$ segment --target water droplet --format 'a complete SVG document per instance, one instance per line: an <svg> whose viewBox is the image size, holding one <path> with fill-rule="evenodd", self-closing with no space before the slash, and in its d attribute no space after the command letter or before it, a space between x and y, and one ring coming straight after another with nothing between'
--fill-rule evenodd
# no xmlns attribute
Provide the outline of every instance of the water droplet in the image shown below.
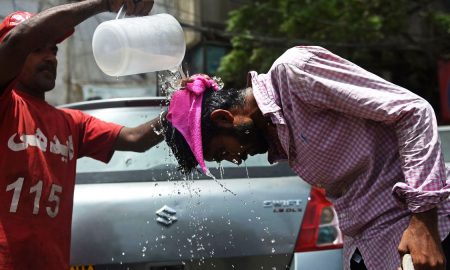
<svg viewBox="0 0 450 270"><path fill-rule="evenodd" d="M156 135L161 135L163 133L163 129L157 130L155 127L153 130Z"/></svg>
<svg viewBox="0 0 450 270"><path fill-rule="evenodd" d="M220 77L215 76L212 78L215 82L216 81L217 84L219 88L219 90L223 89L224 85L224 83Z"/></svg>

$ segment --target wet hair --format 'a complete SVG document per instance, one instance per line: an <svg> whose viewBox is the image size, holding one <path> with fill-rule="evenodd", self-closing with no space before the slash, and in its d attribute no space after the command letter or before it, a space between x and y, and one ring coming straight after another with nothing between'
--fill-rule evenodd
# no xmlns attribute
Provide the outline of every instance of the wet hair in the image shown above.
<svg viewBox="0 0 450 270"><path fill-rule="evenodd" d="M203 146L207 145L212 137L216 134L217 130L216 126L211 120L210 116L212 112L218 109L222 109L229 110L233 108L237 108L243 106L245 101L245 89L223 89L215 92L212 88L205 90L202 102L201 129L202 127L202 142ZM166 125L164 132L166 142L171 149L178 162L179 166L178 168L182 173L187 174L195 170L198 164L198 163L188 144L181 133L177 129L173 127L169 121L166 121Z"/></svg>

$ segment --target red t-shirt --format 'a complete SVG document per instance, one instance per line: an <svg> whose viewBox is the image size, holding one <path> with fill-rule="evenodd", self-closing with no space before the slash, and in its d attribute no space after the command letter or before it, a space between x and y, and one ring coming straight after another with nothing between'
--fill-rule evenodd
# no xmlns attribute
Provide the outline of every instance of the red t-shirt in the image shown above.
<svg viewBox="0 0 450 270"><path fill-rule="evenodd" d="M87 156L106 162L110 159L113 153L112 148L122 126L105 122L75 110L59 109L29 95L12 90L10 85L0 98L0 269L28 270L33 269L68 269L69 265L72 210L77 158Z"/></svg>

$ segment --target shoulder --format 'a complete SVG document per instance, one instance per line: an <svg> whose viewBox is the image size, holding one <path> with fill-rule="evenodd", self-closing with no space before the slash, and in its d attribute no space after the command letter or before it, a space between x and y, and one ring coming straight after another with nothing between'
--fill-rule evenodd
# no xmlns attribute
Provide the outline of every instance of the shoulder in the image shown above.
<svg viewBox="0 0 450 270"><path fill-rule="evenodd" d="M86 129L93 130L113 130L118 128L122 128L122 125L117 124L112 122L108 122L100 119L96 117L79 110L73 109L63 108L59 108L59 111L72 121L76 125L81 126Z"/></svg>
<svg viewBox="0 0 450 270"><path fill-rule="evenodd" d="M298 46L291 48L286 51L278 58L277 58L273 64L271 69L276 69L278 66L283 65L293 65L299 67L303 66L314 56L317 51L322 49L324 48L313 46Z"/></svg>
<svg viewBox="0 0 450 270"><path fill-rule="evenodd" d="M73 109L63 108L56 108L58 112L71 121L76 124L81 124L91 117L91 116L81 111Z"/></svg>
<svg viewBox="0 0 450 270"><path fill-rule="evenodd" d="M289 49L278 58L272 65L271 70L275 70L282 66L292 66L301 69L306 69L309 65L321 64L334 65L331 63L347 63L348 61L335 54L328 50L322 47L318 46L297 46Z"/></svg>
<svg viewBox="0 0 450 270"><path fill-rule="evenodd" d="M78 110L65 108L57 108L61 113L66 115L68 116L75 117L79 117L84 115L86 114Z"/></svg>

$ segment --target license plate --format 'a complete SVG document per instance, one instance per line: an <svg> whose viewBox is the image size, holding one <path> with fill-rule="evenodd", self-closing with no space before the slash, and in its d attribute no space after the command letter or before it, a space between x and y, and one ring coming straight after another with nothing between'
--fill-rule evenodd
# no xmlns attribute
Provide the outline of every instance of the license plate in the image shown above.
<svg viewBox="0 0 450 270"><path fill-rule="evenodd" d="M93 270L95 269L94 266L90 265L84 265L80 266L72 266L71 265L70 270Z"/></svg>

